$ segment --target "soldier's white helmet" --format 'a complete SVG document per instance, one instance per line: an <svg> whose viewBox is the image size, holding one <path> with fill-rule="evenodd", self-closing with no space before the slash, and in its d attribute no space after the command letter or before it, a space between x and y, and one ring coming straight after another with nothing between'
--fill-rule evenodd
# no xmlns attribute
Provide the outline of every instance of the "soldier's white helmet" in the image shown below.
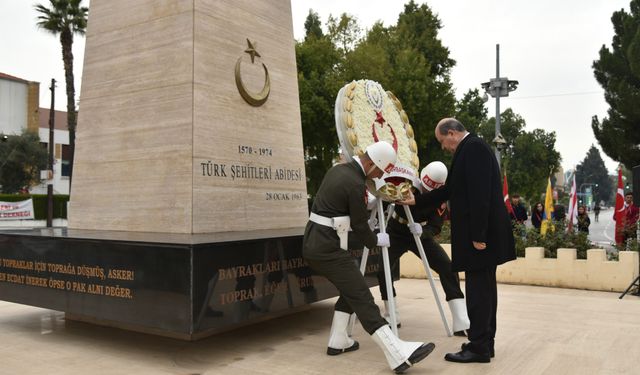
<svg viewBox="0 0 640 375"><path fill-rule="evenodd" d="M380 169L386 173L390 173L396 163L397 157L396 153L392 146L388 142L384 141L380 141L370 145L366 148L366 152L375 165Z"/></svg>
<svg viewBox="0 0 640 375"><path fill-rule="evenodd" d="M448 173L447 167L441 161L435 161L430 163L421 170L420 177L421 183L424 188L428 191L436 189L444 185L446 181Z"/></svg>

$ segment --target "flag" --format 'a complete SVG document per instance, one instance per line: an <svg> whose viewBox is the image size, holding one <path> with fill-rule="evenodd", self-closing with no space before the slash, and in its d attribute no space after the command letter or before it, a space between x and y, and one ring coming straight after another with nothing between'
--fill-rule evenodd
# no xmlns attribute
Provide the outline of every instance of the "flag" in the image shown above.
<svg viewBox="0 0 640 375"><path fill-rule="evenodd" d="M570 194L569 201L568 220L569 218L568 227L568 231L572 231L574 222L577 218L577 195L576 188L575 173L573 179L572 186Z"/></svg>
<svg viewBox="0 0 640 375"><path fill-rule="evenodd" d="M622 170L623 169L619 168L618 173L618 182L615 205L614 217L615 223L615 240L617 244L622 244L624 237L623 233L624 229L624 221L626 212L625 209L624 194L622 176Z"/></svg>
<svg viewBox="0 0 640 375"><path fill-rule="evenodd" d="M554 210L553 201L553 194L551 186L550 178L549 177L546 192L544 208L543 220L541 224L541 234L544 236L549 228L554 231L554 229L552 222L552 214Z"/></svg>
<svg viewBox="0 0 640 375"><path fill-rule="evenodd" d="M508 187L506 172L505 172L504 176L503 187L503 192L504 202L508 212L513 217L515 217L515 214L509 198Z"/></svg>

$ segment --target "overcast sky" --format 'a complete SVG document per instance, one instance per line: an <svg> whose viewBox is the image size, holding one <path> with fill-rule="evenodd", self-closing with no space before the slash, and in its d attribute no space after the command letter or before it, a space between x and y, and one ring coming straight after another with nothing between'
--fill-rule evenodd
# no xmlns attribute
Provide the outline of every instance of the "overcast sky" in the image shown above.
<svg viewBox="0 0 640 375"><path fill-rule="evenodd" d="M437 13L443 25L439 36L457 63L450 74L459 99L469 89L477 88L496 74L495 44L500 43L500 75L520 82L518 89L501 100L501 110L511 107L526 120L528 130L540 128L557 133L556 147L562 156L564 170L572 168L583 160L591 144L597 144L590 126L592 115L605 116L608 106L604 100L602 89L595 80L591 66L603 44L610 46L613 34L610 18L613 12L622 8L629 10L629 0L430 0L426 3ZM34 0L0 0L0 72L41 83L40 105L48 108L50 100L48 88L52 77L60 82L57 90L56 109L65 110L64 74L59 43L56 38L37 29L35 25L36 13L33 9ZM324 24L329 14L338 15L345 12L356 17L364 30L379 19L386 25L394 25L406 1L392 0L292 0L294 35L298 40L304 37L304 21L310 8L318 12ZM79 93L85 39L77 36L74 44L76 89ZM613 174L617 164L602 153L607 169ZM495 100L491 99L486 103L490 116L495 116Z"/></svg>

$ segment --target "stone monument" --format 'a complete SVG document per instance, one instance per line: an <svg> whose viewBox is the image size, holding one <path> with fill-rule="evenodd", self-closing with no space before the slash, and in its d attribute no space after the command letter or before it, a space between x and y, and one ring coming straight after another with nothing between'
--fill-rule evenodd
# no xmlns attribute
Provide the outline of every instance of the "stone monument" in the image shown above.
<svg viewBox="0 0 640 375"><path fill-rule="evenodd" d="M69 228L170 233L204 233L304 227L308 214L294 44L290 4L288 0L232 1L208 0L194 2L181 0L109 1L94 0L91 4L84 65L69 221Z"/></svg>
<svg viewBox="0 0 640 375"><path fill-rule="evenodd" d="M324 279L313 274L302 258L302 236L308 213L291 12L289 0L92 0L88 24L74 169L69 210L69 228L0 232L0 299L64 311L67 318L190 340L296 310L314 301L335 296L337 291ZM377 262L372 257L369 275L377 272Z"/></svg>

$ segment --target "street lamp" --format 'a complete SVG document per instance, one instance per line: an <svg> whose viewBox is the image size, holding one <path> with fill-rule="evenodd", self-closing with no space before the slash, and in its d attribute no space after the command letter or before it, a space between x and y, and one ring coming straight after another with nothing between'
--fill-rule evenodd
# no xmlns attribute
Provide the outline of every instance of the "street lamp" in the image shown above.
<svg viewBox="0 0 640 375"><path fill-rule="evenodd" d="M496 44L496 77L489 80L489 82L485 82L481 84L482 87L491 97L496 98L496 111L495 138L492 140L495 145L495 152L499 167L501 163L500 152L506 147L506 142L500 131L500 97L507 97L510 92L516 90L519 82L514 80L510 80L505 77L500 77L499 66L499 44Z"/></svg>
<svg viewBox="0 0 640 375"><path fill-rule="evenodd" d="M596 183L582 183L577 191L582 192L581 194L583 197L586 205L587 201L586 196L586 192L587 191L583 190L583 186L592 186L596 188L598 188L599 185ZM593 198L593 193L591 195Z"/></svg>

